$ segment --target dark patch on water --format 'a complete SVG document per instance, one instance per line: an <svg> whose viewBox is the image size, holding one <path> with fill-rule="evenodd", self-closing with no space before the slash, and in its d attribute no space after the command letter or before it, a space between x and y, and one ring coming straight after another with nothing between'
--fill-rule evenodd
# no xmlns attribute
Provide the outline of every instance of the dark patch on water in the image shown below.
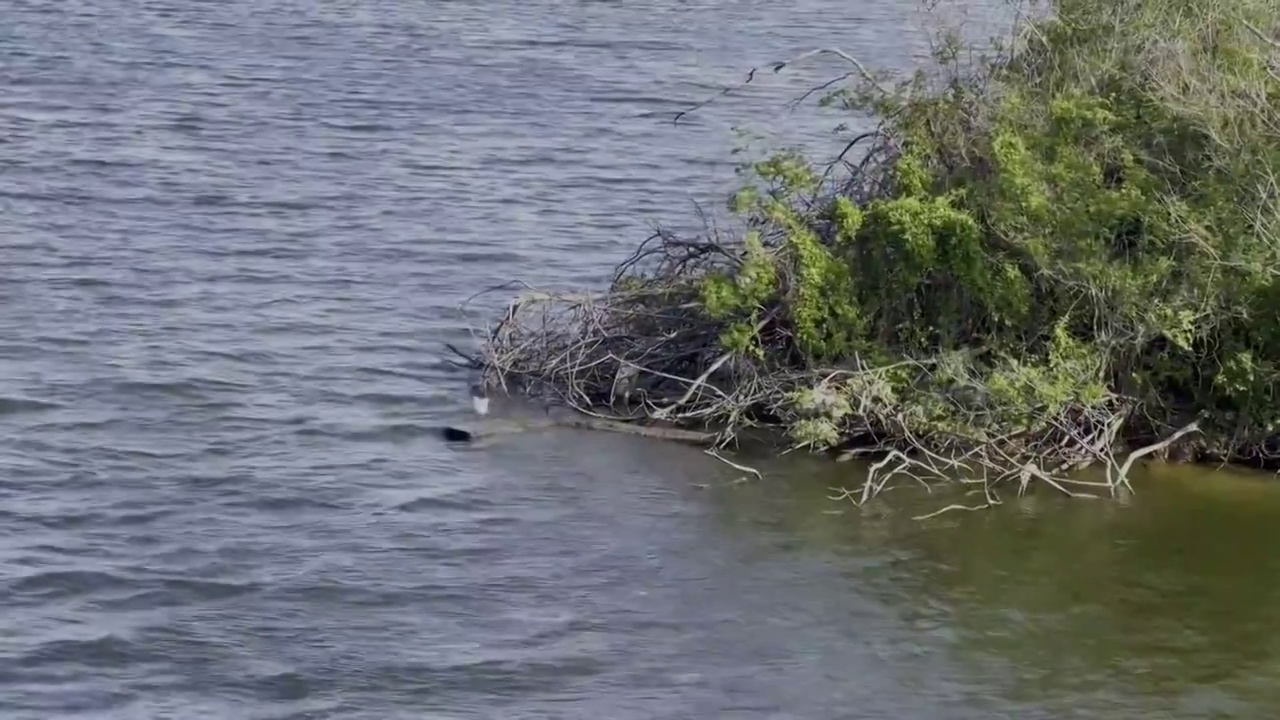
<svg viewBox="0 0 1280 720"><path fill-rule="evenodd" d="M60 404L28 398L8 397L0 397L0 415L11 414L36 412L44 410L50 410L60 408Z"/></svg>

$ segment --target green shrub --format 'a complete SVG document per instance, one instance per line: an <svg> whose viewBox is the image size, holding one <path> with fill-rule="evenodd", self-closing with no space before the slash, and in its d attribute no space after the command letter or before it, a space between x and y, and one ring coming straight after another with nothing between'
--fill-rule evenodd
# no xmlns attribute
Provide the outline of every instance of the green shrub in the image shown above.
<svg viewBox="0 0 1280 720"><path fill-rule="evenodd" d="M756 184L736 195L732 207L754 226L743 262L731 273L702 279L707 312L740 320L726 333L726 347L760 350L750 336L763 313L774 308L804 366L877 358L884 365L910 359L918 369L875 400L906 407L913 428L982 438L1013 429L1049 432L1049 423L1112 406L1144 409L1129 432L1158 434L1198 413L1232 439L1227 455L1248 454L1280 425L1280 294L1275 277L1280 266L1280 44L1270 39L1280 24L1273 3L1259 0L1058 0L1050 17L1026 24L1013 45L962 70L953 62L955 43L947 39L937 74L917 74L883 93L869 82L840 93L850 111L875 114L882 120L876 152L889 159L864 165L848 185L835 187L794 153L782 153L754 167ZM853 420L864 422L868 408L814 414L803 391L790 397L794 436L816 446L837 444ZM946 373L935 367L946 353L966 359Z"/></svg>
<svg viewBox="0 0 1280 720"><path fill-rule="evenodd" d="M625 419L659 418L686 425L720 426L723 439L750 422L783 426L797 445L820 448L857 443L963 456L985 445L1025 484L1035 463L1047 472L1095 459L1114 446L1150 441L1198 419L1201 449L1227 459L1266 462L1280 423L1280 97L1280 21L1272 0L1057 0L1050 15L1022 23L1015 39L965 65L957 38L940 33L936 65L892 84L868 77L823 99L879 124L852 144L865 154L819 168L797 152L781 152L752 166L748 184L728 202L744 226L739 234L714 231L693 239L658 231L619 267L609 291L598 295L525 294L491 334L486 356L503 382L518 379L576 407L605 406Z"/></svg>

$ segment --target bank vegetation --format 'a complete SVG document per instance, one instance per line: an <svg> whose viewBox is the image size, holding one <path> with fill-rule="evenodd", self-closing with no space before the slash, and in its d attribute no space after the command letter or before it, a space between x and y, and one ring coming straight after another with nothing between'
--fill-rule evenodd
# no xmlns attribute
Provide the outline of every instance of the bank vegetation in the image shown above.
<svg viewBox="0 0 1280 720"><path fill-rule="evenodd" d="M484 336L482 359L491 382L556 400L596 417L714 431L716 445L729 445L748 427L776 427L795 448L873 458L876 470L852 498L864 502L894 478L973 481L992 500L998 487L1045 484L1071 494L1107 494L1123 486L1133 453L1270 467L1280 456L1280 202L1280 15L1270 0L1059 0L1037 20L1024 13L1015 33L978 57L945 30L936 37L934 63L906 77L886 76L841 52L851 71L823 97L859 118L874 118L873 129L851 140L837 161L820 165L789 151L755 164L752 177L730 202L736 227L688 237L659 230L620 264L607 290L568 295L525 289ZM1094 463L1105 467L1105 479L1082 480L1071 471Z"/></svg>

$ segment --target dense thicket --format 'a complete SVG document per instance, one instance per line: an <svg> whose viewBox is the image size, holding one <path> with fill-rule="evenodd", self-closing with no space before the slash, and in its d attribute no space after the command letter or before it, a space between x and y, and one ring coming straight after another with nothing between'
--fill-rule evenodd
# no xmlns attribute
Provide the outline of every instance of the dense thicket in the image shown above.
<svg viewBox="0 0 1280 720"><path fill-rule="evenodd" d="M777 423L803 446L913 449L927 455L996 458L1022 478L1110 457L1120 448L1153 442L1196 420L1198 430L1181 441L1198 455L1262 464L1278 453L1276 383L1280 376L1280 187L1280 12L1268 0L1057 0L1050 17L1022 24L1014 39L977 62L952 41L939 42L936 66L895 83L857 72L834 100L880 123L832 166L816 167L799 155L783 153L755 166L755 180L730 203L744 229L687 239L659 232L621 267L608 293L581 297L524 296L489 339L487 355L492 373L600 413L720 427L727 438L746 423Z"/></svg>

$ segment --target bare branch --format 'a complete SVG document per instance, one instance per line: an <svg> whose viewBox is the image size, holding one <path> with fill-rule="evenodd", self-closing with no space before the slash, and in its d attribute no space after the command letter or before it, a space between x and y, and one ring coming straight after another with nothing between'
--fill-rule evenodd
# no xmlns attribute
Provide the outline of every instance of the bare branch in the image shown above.
<svg viewBox="0 0 1280 720"><path fill-rule="evenodd" d="M763 480L763 475L757 470L753 468L733 462L725 458L716 452L713 447L704 451L704 453L737 470L755 476L757 480Z"/></svg>
<svg viewBox="0 0 1280 720"><path fill-rule="evenodd" d="M988 509L992 507L991 503L987 503L977 506L968 506L956 504L949 505L936 511L926 514L913 517L913 520L920 521L926 520L943 514L947 512L959 510L966 511L979 511Z"/></svg>
<svg viewBox="0 0 1280 720"><path fill-rule="evenodd" d="M853 65L859 75L882 94L889 95L890 91L883 87L866 68L864 64L851 54L836 48L819 48L804 52L788 60L772 63L768 66L775 73L804 60L821 55L834 55ZM762 68L756 67L750 69L742 82L735 86L726 87L719 92L677 113L673 118L673 124L678 124L681 118L708 106L717 100L745 87L751 83ZM852 75L846 74L807 92L804 98L819 90L824 89Z"/></svg>
<svg viewBox="0 0 1280 720"><path fill-rule="evenodd" d="M1128 487L1128 474L1134 462L1140 458L1165 449L1187 434L1200 431L1200 421L1196 420L1184 426L1162 441L1143 447L1129 454L1122 466L1120 466L1116 475L1115 482L1122 482Z"/></svg>

